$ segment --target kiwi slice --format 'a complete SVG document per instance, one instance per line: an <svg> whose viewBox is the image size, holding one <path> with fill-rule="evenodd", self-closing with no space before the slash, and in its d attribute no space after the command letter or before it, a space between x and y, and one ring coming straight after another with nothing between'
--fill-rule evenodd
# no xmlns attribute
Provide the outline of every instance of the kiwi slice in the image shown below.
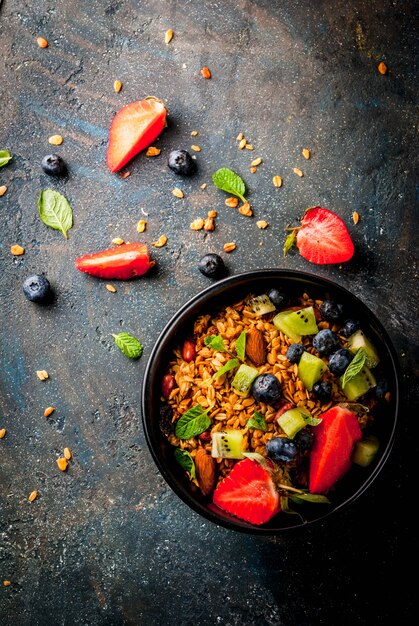
<svg viewBox="0 0 419 626"><path fill-rule="evenodd" d="M263 294L258 296L253 297L248 303L251 310L254 313L259 317L276 310L275 306L270 299L267 294Z"/></svg>
<svg viewBox="0 0 419 626"><path fill-rule="evenodd" d="M356 442L354 449L353 455L352 459L354 463L363 467L367 467L374 459L378 451L380 445L379 441L377 437L373 435L368 435L370 436L366 436L361 440Z"/></svg>
<svg viewBox="0 0 419 626"><path fill-rule="evenodd" d="M226 430L224 431L219 431L212 434L212 447L211 456L215 458L224 458L241 459L245 458L241 449L243 438L242 432L237 430Z"/></svg>
<svg viewBox="0 0 419 626"><path fill-rule="evenodd" d="M316 334L319 330L317 326L316 320L312 306L295 311L284 311L277 314L273 320L274 325L284 334L295 342L299 342L301 340L301 336Z"/></svg>
<svg viewBox="0 0 419 626"><path fill-rule="evenodd" d="M363 366L365 367L354 377L348 381L342 389L347 398L351 401L355 401L366 393L372 388L376 386L376 380L374 376L367 366ZM342 376L339 380L342 381Z"/></svg>
<svg viewBox="0 0 419 626"><path fill-rule="evenodd" d="M379 357L375 348L371 342L364 334L360 329L348 338L348 344L349 350L353 355L361 348L363 348L367 355L367 359L366 363L369 368L375 367L380 361Z"/></svg>
<svg viewBox="0 0 419 626"><path fill-rule="evenodd" d="M314 385L321 377L324 372L328 369L323 360L307 352L304 352L301 357L298 367L298 376L303 383L305 388L311 391Z"/></svg>
<svg viewBox="0 0 419 626"><path fill-rule="evenodd" d="M304 416L298 408L294 408L287 411L282 414L277 420L277 422L282 429L288 437L288 438L293 439L296 434L306 426L306 420Z"/></svg>
<svg viewBox="0 0 419 626"><path fill-rule="evenodd" d="M236 394L240 396L245 397L249 394L252 383L259 374L258 370L245 364L241 364L234 377L232 381L231 386L234 390Z"/></svg>

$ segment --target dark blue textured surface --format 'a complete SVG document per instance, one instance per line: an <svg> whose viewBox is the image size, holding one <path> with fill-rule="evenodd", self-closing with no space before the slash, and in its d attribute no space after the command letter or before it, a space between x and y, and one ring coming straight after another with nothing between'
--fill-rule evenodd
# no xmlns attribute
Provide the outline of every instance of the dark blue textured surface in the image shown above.
<svg viewBox="0 0 419 626"><path fill-rule="evenodd" d="M277 1L39 0L4 0L0 8L0 149L10 149L14 161L0 170L0 184L9 188L0 201L1 310L2 314L0 424L8 433L0 443L0 580L12 580L11 587L0 587L0 623L9 626L66 625L256 625L295 626L412 623L414 613L405 564L417 548L417 524L411 512L411 460L417 452L417 280L418 218L415 208L417 113L417 72L413 1ZM181 304L209 283L196 269L196 262L206 250L223 254L231 273L270 266L314 271L351 289L380 317L400 356L405 385L405 407L395 448L379 479L350 509L304 532L269 539L243 536L214 526L191 511L166 487L146 447L139 416L139 386L146 360L160 330ZM108 172L104 160L109 123L118 107L151 94L162 98L170 111L169 126L156 143L163 153L153 160L140 155L128 166L132 176L124 180ZM295 254L282 258L283 228L316 203L331 209L346 220L357 250L353 260L341 267L314 267ZM152 252L158 266L150 275L129 283L116 283L117 294L109 294L102 282L78 273L72 264L78 255L109 246L113 237L137 240L136 224L143 208L150 215L143 239L149 243L166 233L168 246ZM41 223L36 210L39 190L52 186L66 195L74 209L74 225L67 240ZM245 177L255 217L251 220L224 206L224 195L210 184L210 173L225 164ZM192 143L200 145L198 177L180 182L166 166L167 155L172 148L188 148ZM41 308L25 300L20 286L26 276L44 271L57 292L53 307ZM69 180L53 182L41 172L41 158L51 151L48 136L61 133L65 142L56 149L69 163ZM111 332L130 331L144 342L144 358L133 364L114 348ZM219 211L214 233L190 232L189 222L211 209ZM59 473L54 460L66 445L75 453L67 474ZM235 138L240 130L255 147L254 152L238 151ZM25 256L12 258L8 248L15 243L25 246ZM258 155L264 159L256 174L249 174L249 162ZM270 180L275 173L284 177L284 187L275 190ZM222 244L237 241L236 252L224 256ZM183 201L170 194L176 183L186 192ZM212 80L204 81L199 71L203 65L212 69ZM42 384L34 373L46 368L51 378ZM381 59L389 65L387 77L376 72ZM266 219L270 225L266 231L257 230L256 219ZM163 44L168 27L176 33L170 45ZM37 35L49 40L48 49L37 48ZM30 505L26 496L36 488L40 498ZM309 162L300 155L303 146L313 151ZM350 221L354 209L362 216L357 227ZM112 90L115 78L124 84L119 95ZM49 418L42 417L45 406L57 407ZM305 171L301 180L292 173L295 166Z"/></svg>

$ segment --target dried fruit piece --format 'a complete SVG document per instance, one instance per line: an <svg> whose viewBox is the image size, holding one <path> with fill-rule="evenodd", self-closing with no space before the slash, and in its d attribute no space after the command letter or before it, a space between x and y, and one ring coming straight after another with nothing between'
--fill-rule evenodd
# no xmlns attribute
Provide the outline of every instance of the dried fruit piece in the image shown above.
<svg viewBox="0 0 419 626"><path fill-rule="evenodd" d="M303 173L301 169L298 168L294 168L293 171L297 176L302 177L303 177Z"/></svg>
<svg viewBox="0 0 419 626"><path fill-rule="evenodd" d="M301 222L301 227L298 231L296 238L296 244L301 255L309 261L316 264L326 264L341 263L349 260L354 255L354 246L349 233L343 220L330 210L320 207L315 207L306 211Z"/></svg>
<svg viewBox="0 0 419 626"><path fill-rule="evenodd" d="M44 411L44 416L47 417L52 414L55 410L55 408L50 406L51 407L47 407Z"/></svg>
<svg viewBox="0 0 419 626"><path fill-rule="evenodd" d="M205 221L201 218L196 218L190 225L190 229L196 231L197 231L201 230L204 226Z"/></svg>
<svg viewBox="0 0 419 626"><path fill-rule="evenodd" d="M70 460L72 458L72 454L69 448L67 447L65 447L63 451L65 459L68 460Z"/></svg>
<svg viewBox="0 0 419 626"><path fill-rule="evenodd" d="M173 38L174 34L174 32L172 29L168 29L165 33L165 39L164 37L165 44L169 44Z"/></svg>
<svg viewBox="0 0 419 626"><path fill-rule="evenodd" d="M282 185L282 179L279 175L275 175L272 179L272 181L275 187L280 188Z"/></svg>
<svg viewBox="0 0 419 626"><path fill-rule="evenodd" d="M19 256L24 254L25 250L24 248L17 244L13 245L12 245L10 249L11 254L15 256Z"/></svg>
<svg viewBox="0 0 419 626"><path fill-rule="evenodd" d="M114 293L116 293L117 290L116 289L112 284L106 284L106 288L109 292Z"/></svg>
<svg viewBox="0 0 419 626"><path fill-rule="evenodd" d="M265 229L267 228L269 224L264 220L260 220L256 222L257 227L260 229Z"/></svg>
<svg viewBox="0 0 419 626"><path fill-rule="evenodd" d="M147 149L146 153L146 156L149 157L154 157L160 155L161 151L162 150L158 148L153 146L151 146Z"/></svg>
<svg viewBox="0 0 419 626"><path fill-rule="evenodd" d="M254 326L247 332L246 337L246 355L255 366L260 366L266 362L266 356L267 348L265 339L262 332Z"/></svg>
<svg viewBox="0 0 419 626"><path fill-rule="evenodd" d="M63 138L62 136L57 134L58 135L53 135L49 137L48 141L51 145L55 145L57 146L62 144L63 142Z"/></svg>
<svg viewBox="0 0 419 626"><path fill-rule="evenodd" d="M43 381L49 378L49 375L47 371L45 370L40 370L36 371L36 373L37 377L42 381Z"/></svg>
<svg viewBox="0 0 419 626"><path fill-rule="evenodd" d="M75 265L78 270L101 278L110 279L127 280L145 274L156 263L150 260L147 245L137 242L124 244L98 252L81 256L75 261Z"/></svg>
<svg viewBox="0 0 419 626"><path fill-rule="evenodd" d="M152 243L153 246L158 248L163 247L166 245L167 241L167 237L165 235L161 235L158 240Z"/></svg>
<svg viewBox="0 0 419 626"><path fill-rule="evenodd" d="M38 496L38 492L39 491L35 490L31 492L28 497L29 502L33 502Z"/></svg>
<svg viewBox="0 0 419 626"><path fill-rule="evenodd" d="M64 457L58 457L60 458L56 459L56 462L58 466L61 471L65 471L66 470L68 466L68 462L66 458Z"/></svg>
<svg viewBox="0 0 419 626"><path fill-rule="evenodd" d="M172 193L175 197L180 198L184 198L184 192L180 189L176 187L172 190Z"/></svg>
<svg viewBox="0 0 419 626"><path fill-rule="evenodd" d="M7 190L7 186L5 185L1 185L0 188L0 197L4 195L5 194Z"/></svg>
<svg viewBox="0 0 419 626"><path fill-rule="evenodd" d="M303 148L302 153L303 157L307 160L311 159L310 158L310 150L306 148Z"/></svg>
<svg viewBox="0 0 419 626"><path fill-rule="evenodd" d="M115 92L118 93L120 92L122 88L122 84L121 81L117 80L115 80L113 86Z"/></svg>
<svg viewBox="0 0 419 626"><path fill-rule="evenodd" d="M6 433L7 432L5 428L1 428L3 429L0 429L0 439L3 439L5 437Z"/></svg>
<svg viewBox="0 0 419 626"><path fill-rule="evenodd" d="M378 70L381 75L385 75L387 73L388 69L387 65L383 62L380 62L378 66Z"/></svg>
<svg viewBox="0 0 419 626"><path fill-rule="evenodd" d="M116 245L120 245L124 244L124 240L121 238L113 238L111 242L112 243Z"/></svg>
<svg viewBox="0 0 419 626"><path fill-rule="evenodd" d="M45 38L41 37L37 37L37 43L40 48L44 48L48 47L48 42Z"/></svg>
<svg viewBox="0 0 419 626"><path fill-rule="evenodd" d="M137 224L137 232L141 233L145 232L147 224L147 221L145 220L139 220Z"/></svg>
<svg viewBox="0 0 419 626"><path fill-rule="evenodd" d="M201 70L201 75L206 79L210 79L211 77L211 73L208 67L203 67Z"/></svg>
<svg viewBox="0 0 419 626"><path fill-rule="evenodd" d="M231 242L224 244L223 250L227 253L234 251L236 248L236 243L235 242Z"/></svg>
<svg viewBox="0 0 419 626"><path fill-rule="evenodd" d="M197 479L200 489L204 496L209 495L214 490L216 479L216 462L214 458L208 454L206 452L204 448L200 447L197 452L194 458Z"/></svg>

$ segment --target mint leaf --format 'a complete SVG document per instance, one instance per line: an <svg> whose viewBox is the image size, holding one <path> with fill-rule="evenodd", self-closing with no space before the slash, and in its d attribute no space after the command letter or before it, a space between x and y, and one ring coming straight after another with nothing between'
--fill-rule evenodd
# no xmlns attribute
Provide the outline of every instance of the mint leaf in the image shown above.
<svg viewBox="0 0 419 626"><path fill-rule="evenodd" d="M61 231L65 238L68 239L67 231L73 226L73 216L72 209L66 198L63 195L56 191L51 189L46 189L41 192L38 202L39 214L42 221L48 226L54 229Z"/></svg>
<svg viewBox="0 0 419 626"><path fill-rule="evenodd" d="M249 428L261 430L265 432L267 431L267 428L264 416L260 413L257 411L255 411L254 416L248 420L246 425L248 429Z"/></svg>
<svg viewBox="0 0 419 626"><path fill-rule="evenodd" d="M189 439L200 434L206 430L207 430L211 423L211 421L207 413L200 404L198 404L186 411L176 423L175 432L176 436L180 439Z"/></svg>
<svg viewBox="0 0 419 626"><path fill-rule="evenodd" d="M0 150L0 167L2 167L9 163L12 158L11 154L6 150Z"/></svg>
<svg viewBox="0 0 419 626"><path fill-rule="evenodd" d="M216 187L226 192L234 195L240 198L244 202L246 202L244 195L246 191L244 182L241 177L236 174L231 170L227 168L219 168L212 176L213 181Z"/></svg>
<svg viewBox="0 0 419 626"><path fill-rule="evenodd" d="M187 450L182 450L176 447L174 455L176 460L179 464L189 475L191 480L195 479L196 477L195 465L192 457Z"/></svg>
<svg viewBox="0 0 419 626"><path fill-rule="evenodd" d="M345 371L343 375L340 380L342 388L360 372L363 368L367 360L368 356L364 349L360 348L356 353L353 359Z"/></svg>
<svg viewBox="0 0 419 626"><path fill-rule="evenodd" d="M226 373L231 370L239 366L240 364L238 359L230 359L215 373L213 377L214 379L218 378Z"/></svg>
<svg viewBox="0 0 419 626"><path fill-rule="evenodd" d="M245 357L246 337L246 332L247 331L243 330L236 341L235 346L235 350L237 355L241 361L244 361Z"/></svg>
<svg viewBox="0 0 419 626"><path fill-rule="evenodd" d="M116 344L126 357L133 359L138 359L142 355L143 351L143 347L141 343L136 338L125 332L122 332L118 334L112 334Z"/></svg>
<svg viewBox="0 0 419 626"><path fill-rule="evenodd" d="M205 336L204 343L205 345L210 347L217 351L222 352L227 351L227 350L224 343L222 338L218 335L210 335L206 337Z"/></svg>
<svg viewBox="0 0 419 626"><path fill-rule="evenodd" d="M300 493L296 494L289 494L288 497L289 499L298 504L300 504L303 502L319 503L324 504L330 504L330 500L326 496L318 494L304 493Z"/></svg>
<svg viewBox="0 0 419 626"><path fill-rule="evenodd" d="M285 257L290 250L295 244L296 246L296 241L297 231L293 230L287 237L284 243L283 253Z"/></svg>

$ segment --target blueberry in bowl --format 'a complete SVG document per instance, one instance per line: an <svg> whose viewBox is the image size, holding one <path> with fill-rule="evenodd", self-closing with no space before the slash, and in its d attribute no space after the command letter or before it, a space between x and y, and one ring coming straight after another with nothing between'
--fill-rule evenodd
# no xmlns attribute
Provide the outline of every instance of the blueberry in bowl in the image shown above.
<svg viewBox="0 0 419 626"><path fill-rule="evenodd" d="M393 346L382 324L363 302L338 284L307 273L273 269L265 269L228 277L210 285L185 304L168 323L158 338L148 361L141 390L142 416L147 443L158 468L171 488L188 506L215 524L246 533L273 535L305 526L331 516L363 494L378 476L390 453L395 434L399 401L399 369ZM324 301L336 302L339 319L335 319L330 309L322 316L320 307ZM343 331L350 315L360 323L348 338ZM184 359L185 342L194 347L192 359ZM268 297L273 288L283 294L285 298ZM299 515L288 515L289 508Z"/></svg>

